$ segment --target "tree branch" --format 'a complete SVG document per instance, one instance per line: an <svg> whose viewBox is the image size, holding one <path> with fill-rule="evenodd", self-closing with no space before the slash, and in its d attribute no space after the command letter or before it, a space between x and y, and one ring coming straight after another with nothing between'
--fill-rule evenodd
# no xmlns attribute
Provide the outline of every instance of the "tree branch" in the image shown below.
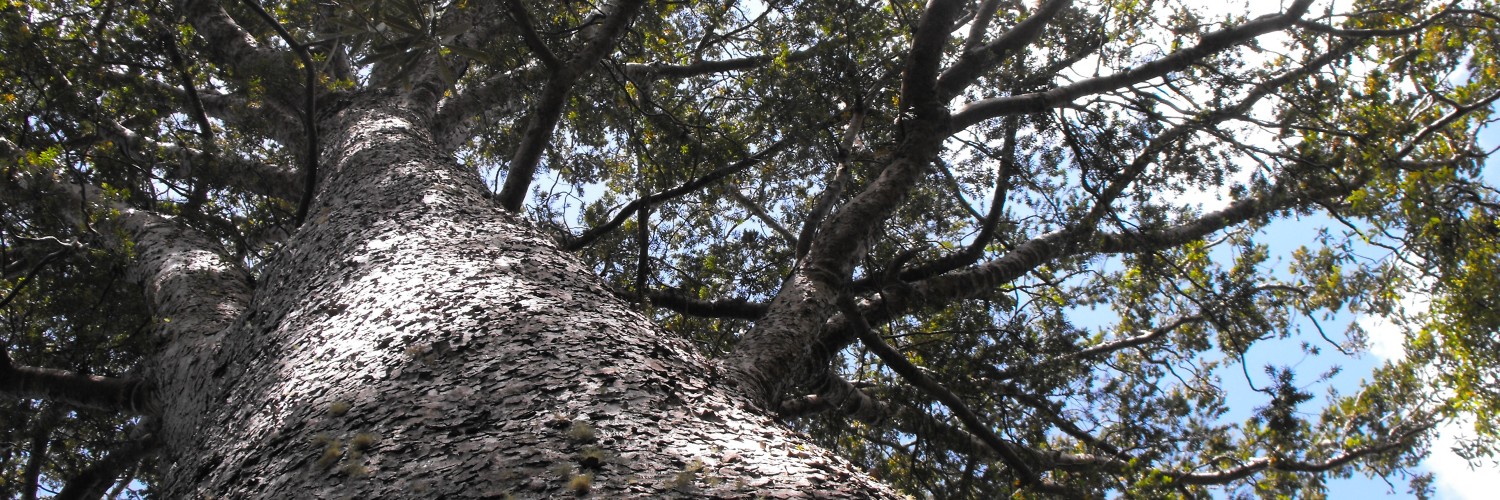
<svg viewBox="0 0 1500 500"><path fill-rule="evenodd" d="M1212 472L1186 473L1170 474L1179 482L1190 485L1213 485L1224 484L1246 478L1256 473L1268 470L1278 470L1294 472L1320 473L1335 469L1367 456L1383 453L1408 445L1415 438L1431 429L1435 424L1424 424L1387 438L1382 442L1347 450L1330 459L1317 461L1279 459L1275 457L1255 457L1234 468Z"/></svg>
<svg viewBox="0 0 1500 500"><path fill-rule="evenodd" d="M214 0L188 0L183 3L184 14L199 36L205 39L204 47L210 57L217 65L228 68L257 68L278 67L282 62L281 51L268 49L259 46L253 36L242 28L224 8L221 2ZM248 83L248 78L244 78L240 83Z"/></svg>
<svg viewBox="0 0 1500 500"><path fill-rule="evenodd" d="M164 320L159 326L164 335L171 338L212 335L231 324L248 306L250 294L249 275L243 266L227 255L211 238L170 218L104 198L101 189L87 184L73 184L38 176L20 176L6 183L7 187L34 190L65 201L66 206L86 207L90 204L105 205L117 215L104 221L118 230L120 235L133 244L133 256L127 268L127 275L134 281L142 284L153 313ZM82 220L86 214L72 214ZM115 234L112 230L98 234ZM110 241L117 246L123 241Z"/></svg>
<svg viewBox="0 0 1500 500"><path fill-rule="evenodd" d="M977 436L1018 476L1023 487L1037 484L1040 480L1028 464L983 421L955 394L928 376L919 368L912 364L899 352L887 345L864 321L857 307L848 295L841 295L838 300L839 309L849 318L856 334L867 347L905 380L929 396L945 405L964 425L965 429Z"/></svg>
<svg viewBox="0 0 1500 500"><path fill-rule="evenodd" d="M963 47L963 52L968 53L980 47L983 42L985 33L992 22L999 7L999 0L983 0L978 8Z"/></svg>
<svg viewBox="0 0 1500 500"><path fill-rule="evenodd" d="M469 87L456 89L454 95L441 101L434 119L434 138L445 151L453 151L469 139L473 128L495 121L486 121L481 118L504 116L520 113L525 107L524 92L514 87L515 83L523 80L524 73L540 70L540 66L536 64L527 64L509 71L497 72L480 82Z"/></svg>
<svg viewBox="0 0 1500 500"><path fill-rule="evenodd" d="M303 124L304 124L306 150L304 158L304 188L295 217L296 225L300 226L305 221L308 210L316 193L316 184L318 180L319 147L316 125L316 71L306 46L296 41L282 25L255 0L241 0L266 21L288 45L302 61L305 77Z"/></svg>
<svg viewBox="0 0 1500 500"><path fill-rule="evenodd" d="M1036 113L1069 103L1083 96L1105 92L1164 76L1175 71L1180 71L1209 56L1268 33L1283 30L1295 24L1310 6L1312 0L1296 0L1286 13L1265 16L1237 26L1203 35L1199 43L1137 67L1110 75L1086 79L1069 85L1040 92L986 99L969 104L952 117L952 130L961 130L987 119L1008 115Z"/></svg>
<svg viewBox="0 0 1500 500"><path fill-rule="evenodd" d="M730 198L747 210L768 228L775 232L788 242L793 248L797 247L798 241L797 236L793 234L767 213L765 209L758 204L748 198L737 189L733 187L727 187L725 191Z"/></svg>
<svg viewBox="0 0 1500 500"><path fill-rule="evenodd" d="M1206 321L1206 317L1199 315L1192 315L1178 318L1169 323L1142 334L1106 342L1074 352L1057 356L1035 363L1023 366L1013 366L1003 370L995 369L989 365L979 365L987 372L983 378L999 381L1011 379L1024 373L1062 364L1105 355L1129 348L1143 345L1152 342L1181 327Z"/></svg>
<svg viewBox="0 0 1500 500"><path fill-rule="evenodd" d="M962 2L955 0L930 0L923 11L907 57L905 73L902 80L899 100L904 121L907 114L923 122L947 118L947 109L938 91L939 66L942 60L942 54L955 21L961 11Z"/></svg>
<svg viewBox="0 0 1500 500"><path fill-rule="evenodd" d="M1072 0L1049 0L1039 6L1033 14L1009 30L993 42L978 47L975 33L971 33L969 40L973 47L966 46L963 54L955 64L943 72L938 78L937 89L939 99L945 102L955 97L966 87L974 82L983 71L1003 63L1012 55L1034 42L1041 34L1046 26L1061 12L1072 3Z"/></svg>
<svg viewBox="0 0 1500 500"><path fill-rule="evenodd" d="M504 0L511 18L520 29L523 41L543 65L550 70L558 70L562 63L546 45L536 30L534 21L529 12L518 0Z"/></svg>
<svg viewBox="0 0 1500 500"><path fill-rule="evenodd" d="M562 244L563 248L568 251L575 251L590 245L605 234L617 228L636 212L646 207L671 200L723 179L767 159L785 149L790 143L789 137L783 139L742 160L722 167L672 189L634 200L618 211L612 219L604 224L590 229L577 237Z"/></svg>
<svg viewBox="0 0 1500 500"><path fill-rule="evenodd" d="M532 112L520 143L510 162L504 185L496 197L499 205L511 211L520 211L544 150L550 142L574 85L609 51L646 0L617 0L609 9L604 21L592 31L584 47L571 59L552 71Z"/></svg>
<svg viewBox="0 0 1500 500"><path fill-rule="evenodd" d="M142 460L157 445L154 436L149 435L141 439L130 441L113 450L109 454L95 462L67 482L65 487L52 499L57 500L80 500L100 498L119 476Z"/></svg>
<svg viewBox="0 0 1500 500"><path fill-rule="evenodd" d="M654 306L662 307L684 315L707 318L723 318L753 320L759 319L766 312L766 305L741 298L718 300L702 300L689 297L683 290L673 289L648 291L646 299ZM640 295L635 293L621 293L616 290L616 294L634 301L642 300Z"/></svg>
<svg viewBox="0 0 1500 500"><path fill-rule="evenodd" d="M84 375L68 371L46 368L13 365L6 351L0 359L0 391L17 398L30 399L39 399L78 407L130 414L145 414L155 411L150 408L151 390L141 381L91 375Z"/></svg>
<svg viewBox="0 0 1500 500"><path fill-rule="evenodd" d="M289 200L297 200L296 173L241 156L207 152L178 144L162 143L143 136L114 120L103 120L97 130L102 134L128 147L125 153L159 150L169 157L186 158L196 171L198 181L217 187L233 187L260 195ZM170 168L169 172L178 171L176 175L168 174L169 179L190 173ZM138 161L150 162L150 159L132 158Z"/></svg>
<svg viewBox="0 0 1500 500"><path fill-rule="evenodd" d="M763 54L729 59L701 61L688 64L644 63L626 63L623 69L628 78L633 81L644 82L659 79L681 79L713 74L754 69L764 66L776 60L778 55ZM789 63L798 63L809 59L816 53L815 48L811 49L787 52L784 60Z"/></svg>

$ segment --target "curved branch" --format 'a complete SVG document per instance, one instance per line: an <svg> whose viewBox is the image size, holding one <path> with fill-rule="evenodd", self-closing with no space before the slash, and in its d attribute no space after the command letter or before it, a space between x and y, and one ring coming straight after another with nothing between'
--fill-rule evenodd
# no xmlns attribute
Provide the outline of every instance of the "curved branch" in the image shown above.
<svg viewBox="0 0 1500 500"><path fill-rule="evenodd" d="M888 345L865 322L857 307L848 295L841 295L837 302L845 317L851 318L855 333L868 348L905 380L929 396L943 403L964 425L965 429L976 435L1011 469L1016 473L1023 487L1037 484L1040 480L1030 466L1004 441L957 396L907 360L905 356Z"/></svg>
<svg viewBox="0 0 1500 500"><path fill-rule="evenodd" d="M1002 151L989 210L981 221L979 230L971 244L957 252L940 257L932 261L910 268L900 270L897 279L902 282L919 281L948 272L973 263L983 256L984 250L994 240L1004 209L1010 186L1010 180L1018 168L1015 161L1016 134L1019 125L1018 120L1011 118L1006 122L1006 135L1002 144ZM867 278L854 283L853 289L858 292L885 284Z"/></svg>
<svg viewBox="0 0 1500 500"><path fill-rule="evenodd" d="M55 251L43 257L38 263L34 265L30 271L12 286L3 299L0 299L0 308L4 308L22 291L26 288L39 272L54 260L64 254L76 249L76 246Z"/></svg>
<svg viewBox="0 0 1500 500"><path fill-rule="evenodd" d="M1388 438L1382 443L1373 444L1345 451L1327 460L1315 461L1279 459L1275 457L1258 457L1247 460L1242 465L1229 469L1212 472L1183 473L1171 474L1178 482L1190 485L1211 485L1226 484L1266 470L1278 470L1294 472L1320 473L1329 471L1365 457L1382 453L1408 446L1412 440L1431 429L1435 424L1428 424L1418 426Z"/></svg>
<svg viewBox="0 0 1500 500"><path fill-rule="evenodd" d="M1036 113L1067 104L1083 96L1110 91L1164 76L1185 69L1207 57L1265 34L1282 30L1294 25L1310 6L1312 0L1297 0L1287 12L1263 17L1237 26L1203 35L1199 43L1137 67L1110 75L1086 79L1072 84L1040 92L986 99L969 104L952 117L952 130L961 130L988 119L1007 115Z"/></svg>
<svg viewBox="0 0 1500 500"><path fill-rule="evenodd" d="M586 231L577 237L566 242L561 246L568 251L576 251L591 244L604 235L617 228L636 212L644 208L667 201L697 190L756 164L784 150L790 143L790 139L785 138L756 153L733 164L724 166L672 189L634 200L618 211L610 221Z"/></svg>

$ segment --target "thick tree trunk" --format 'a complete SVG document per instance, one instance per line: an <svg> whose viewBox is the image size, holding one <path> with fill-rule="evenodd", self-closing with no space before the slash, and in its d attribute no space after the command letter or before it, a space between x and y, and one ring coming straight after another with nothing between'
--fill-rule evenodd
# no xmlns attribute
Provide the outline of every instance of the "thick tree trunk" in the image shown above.
<svg viewBox="0 0 1500 500"><path fill-rule="evenodd" d="M247 311L208 348L178 348L155 369L167 478L163 498L528 498L588 492L601 497L692 495L728 497L893 497L892 492L754 410L730 386L719 368L612 297L580 263L488 199L475 172L458 166L433 146L426 117L398 97L366 95L323 125L325 143L323 188L306 222L284 249L266 264ZM202 345L204 340L178 339L173 342Z"/></svg>

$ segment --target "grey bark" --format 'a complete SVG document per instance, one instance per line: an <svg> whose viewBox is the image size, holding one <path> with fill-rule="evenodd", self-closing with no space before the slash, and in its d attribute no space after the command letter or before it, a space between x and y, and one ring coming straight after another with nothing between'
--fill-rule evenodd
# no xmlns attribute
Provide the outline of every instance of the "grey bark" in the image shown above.
<svg viewBox="0 0 1500 500"><path fill-rule="evenodd" d="M894 492L752 409L719 368L612 296L585 267L523 221L487 199L477 174L456 164L434 144L428 117L400 96L370 93L323 124L325 176L306 224L266 266L245 311L193 360L164 358L153 374L162 407L162 462L172 469L163 488L165 498L529 498L581 493L610 498L679 496L894 498Z"/></svg>

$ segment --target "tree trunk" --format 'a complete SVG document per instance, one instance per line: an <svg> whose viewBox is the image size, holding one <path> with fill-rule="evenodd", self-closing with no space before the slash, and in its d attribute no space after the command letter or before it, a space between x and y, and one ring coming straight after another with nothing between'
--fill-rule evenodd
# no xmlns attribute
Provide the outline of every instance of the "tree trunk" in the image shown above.
<svg viewBox="0 0 1500 500"><path fill-rule="evenodd" d="M891 491L753 409L727 382L720 368L610 295L585 267L519 219L493 204L473 169L459 167L433 144L427 117L402 98L369 93L321 125L325 148L320 193L304 225L275 257L267 261L247 309L223 333L204 339L177 338L154 372L166 477L163 498L522 498L589 493L601 496L894 497ZM186 288L166 293L203 293Z"/></svg>

